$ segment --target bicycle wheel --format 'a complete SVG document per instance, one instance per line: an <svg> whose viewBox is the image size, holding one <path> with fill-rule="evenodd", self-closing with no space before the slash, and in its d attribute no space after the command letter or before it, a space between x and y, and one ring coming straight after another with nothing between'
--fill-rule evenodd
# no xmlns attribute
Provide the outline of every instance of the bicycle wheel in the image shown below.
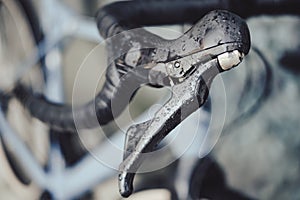
<svg viewBox="0 0 300 200"><path fill-rule="evenodd" d="M22 69L22 62L26 61L36 49L37 43L42 39L42 35L37 18L30 0L0 0L0 83L0 91L7 91L14 87L16 76ZM46 161L47 153L48 137L46 128L39 122L33 119L27 114L19 103L14 98L8 98L7 101L0 99L1 103L5 110L5 114L9 123L16 131L16 133L28 147L42 166ZM9 188L17 190L21 197L24 198L24 195L29 198L34 194L33 190L38 191L34 185L30 184L31 180L23 171L21 166L16 159L11 150L13 147L7 143L1 138L0 160L1 164L1 174ZM43 74L39 63L25 74L24 81L34 89L39 90L43 87Z"/></svg>

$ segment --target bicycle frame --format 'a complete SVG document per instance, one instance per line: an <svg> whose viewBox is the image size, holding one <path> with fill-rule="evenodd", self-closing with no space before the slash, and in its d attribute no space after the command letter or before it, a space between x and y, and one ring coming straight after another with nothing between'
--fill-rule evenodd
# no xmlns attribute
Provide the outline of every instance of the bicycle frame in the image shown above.
<svg viewBox="0 0 300 200"><path fill-rule="evenodd" d="M76 167L65 169L64 160L59 147L57 144L52 144L50 152L50 169L46 172L38 163L35 159L32 154L22 141L6 121L1 109L0 114L0 123L1 135L4 141L16 151L14 153L21 162L26 172L40 188L49 191L56 199L72 199L93 187L112 175L114 171L98 162L90 155L85 158ZM55 0L44 0L40 2L41 20L43 30L45 37L39 44L28 59L20 63L22 71L17 75L16 79L22 77L25 72L35 64L43 57L47 60L47 57L53 55L60 56L62 50L57 45L67 37L72 35L89 41L98 42L102 41L93 18L84 17L79 15L65 5L61 1ZM60 60L57 62L45 62L45 67L47 79L46 86L45 95L53 101L59 102L63 102L62 80L61 73L62 68ZM100 152L105 151L105 146L101 146L96 152ZM57 16L62 16L59 20ZM56 23L58 20L62 23Z"/></svg>

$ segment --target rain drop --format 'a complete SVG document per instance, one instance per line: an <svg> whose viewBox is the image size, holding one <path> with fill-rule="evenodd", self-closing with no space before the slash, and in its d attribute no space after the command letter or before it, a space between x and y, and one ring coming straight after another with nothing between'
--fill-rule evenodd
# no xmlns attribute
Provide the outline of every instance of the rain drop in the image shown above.
<svg viewBox="0 0 300 200"><path fill-rule="evenodd" d="M118 178L120 182L121 181L123 180L121 173Z"/></svg>

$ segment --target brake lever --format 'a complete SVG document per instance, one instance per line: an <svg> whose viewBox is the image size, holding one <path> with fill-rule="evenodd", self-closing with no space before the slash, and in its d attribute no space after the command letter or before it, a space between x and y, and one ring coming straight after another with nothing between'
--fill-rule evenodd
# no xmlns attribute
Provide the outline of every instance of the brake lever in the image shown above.
<svg viewBox="0 0 300 200"><path fill-rule="evenodd" d="M122 196L127 197L133 192L133 178L138 169L145 158L145 153L153 151L156 145L170 132L179 124L191 114L204 104L208 96L210 86L215 76L221 72L226 71L238 65L250 49L250 40L248 27L242 19L235 15L225 11L215 11L216 15L211 13L203 18L214 18L212 20L218 20L221 29L215 28L212 30L208 27L206 31L214 31L218 33L202 34L201 42L205 41L210 43L207 48L201 48L167 61L168 62L159 62L154 66L149 67L147 74L149 83L155 85L166 86L170 86L172 90L172 97L165 103L163 107L156 112L154 118L143 123L132 125L128 130L126 134L123 162L119 166L119 189ZM230 26L234 27L234 31L228 31ZM194 26L190 31L195 29ZM188 31L185 35L189 35Z"/></svg>
<svg viewBox="0 0 300 200"><path fill-rule="evenodd" d="M163 107L156 112L153 119L140 124L132 125L128 130L126 134L126 138L123 162L121 164L119 170L120 171L119 178L119 185L120 191L123 196L127 196L131 194L133 177L136 171L137 171L143 160L144 153L151 152L158 143L172 130L186 118L204 104L208 96L210 86L214 77L219 73L220 59L216 58L203 64L191 75L182 82L182 83L172 86L172 96L163 106ZM237 60L242 55L237 52L232 52L230 56L236 55ZM238 63L234 63L235 66Z"/></svg>

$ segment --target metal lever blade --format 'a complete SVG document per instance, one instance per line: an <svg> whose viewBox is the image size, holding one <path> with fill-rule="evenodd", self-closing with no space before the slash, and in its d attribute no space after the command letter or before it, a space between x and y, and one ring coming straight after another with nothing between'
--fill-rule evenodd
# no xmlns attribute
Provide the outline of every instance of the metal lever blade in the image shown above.
<svg viewBox="0 0 300 200"><path fill-rule="evenodd" d="M181 84L175 85L172 88L173 93L171 97L164 105L161 109L157 111L154 118L143 123L131 126L128 130L126 136L124 159L119 168L119 188L122 196L127 197L132 193L133 188L132 184L134 176L142 162L145 158L144 153L151 152L158 143L181 122L205 103L208 96L209 88L213 78L219 73L219 66L218 59L214 59L210 61L200 65L193 74Z"/></svg>

